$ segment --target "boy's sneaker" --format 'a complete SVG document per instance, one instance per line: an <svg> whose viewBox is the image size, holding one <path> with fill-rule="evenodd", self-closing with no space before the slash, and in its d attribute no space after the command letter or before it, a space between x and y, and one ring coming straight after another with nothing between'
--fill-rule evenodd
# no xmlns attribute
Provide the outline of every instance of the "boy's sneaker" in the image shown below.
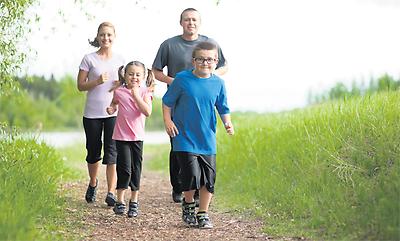
<svg viewBox="0 0 400 241"><path fill-rule="evenodd" d="M197 224L195 214L195 202L190 203L186 203L184 198L182 201L182 219L184 222L186 224L191 227L196 225Z"/></svg>
<svg viewBox="0 0 400 241"><path fill-rule="evenodd" d="M114 206L116 202L116 198L114 194L110 192L108 192L106 197L105 201L109 207Z"/></svg>
<svg viewBox="0 0 400 241"><path fill-rule="evenodd" d="M196 206L197 207L199 207L200 202L199 191L197 188L194 194L194 198Z"/></svg>
<svg viewBox="0 0 400 241"><path fill-rule="evenodd" d="M130 200L129 205L128 213L127 214L129 218L136 217L138 216L138 203L136 202L131 202Z"/></svg>
<svg viewBox="0 0 400 241"><path fill-rule="evenodd" d="M87 203L92 203L96 201L96 196L98 184L98 180L96 178L96 186L94 187L90 186L90 185L89 183L85 196L85 200L86 198Z"/></svg>
<svg viewBox="0 0 400 241"><path fill-rule="evenodd" d="M126 206L124 203L122 203L116 202L114 207L113 210L115 214L120 215L124 214Z"/></svg>
<svg viewBox="0 0 400 241"><path fill-rule="evenodd" d="M203 213L197 213L196 218L198 223L198 227L201 229L209 229L213 228L213 225L210 220L209 215L205 212L201 212Z"/></svg>

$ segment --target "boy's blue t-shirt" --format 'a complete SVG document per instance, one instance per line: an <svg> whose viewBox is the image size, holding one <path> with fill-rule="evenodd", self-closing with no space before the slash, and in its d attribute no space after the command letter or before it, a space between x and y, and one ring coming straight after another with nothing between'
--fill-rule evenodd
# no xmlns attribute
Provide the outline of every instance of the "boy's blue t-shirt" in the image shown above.
<svg viewBox="0 0 400 241"><path fill-rule="evenodd" d="M199 154L211 155L216 154L216 126L217 120L216 118L215 107L220 115L229 114L230 112L227 102L226 90L223 80L214 74L208 78L199 78L194 75L191 70L185 70L178 73L162 99L164 104L172 109L173 114L172 119L178 129L179 133L176 137L172 138L173 151L181 151Z"/></svg>

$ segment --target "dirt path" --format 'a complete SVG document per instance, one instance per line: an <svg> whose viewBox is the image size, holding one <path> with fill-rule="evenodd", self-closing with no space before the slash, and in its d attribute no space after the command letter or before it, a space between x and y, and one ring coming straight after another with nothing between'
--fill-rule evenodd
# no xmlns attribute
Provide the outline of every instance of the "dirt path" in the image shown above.
<svg viewBox="0 0 400 241"><path fill-rule="evenodd" d="M125 215L121 216L116 216L111 209L104 203L106 182L105 181L104 171L99 178L99 188L97 198L97 202L93 204L87 204L84 199L84 194L86 190L87 184L85 180L77 182L65 184L64 188L68 203L67 214L67 222L73 223L75 228L74 233L83 240L198 240L293 240L293 239L269 237L261 232L262 222L260 221L251 220L218 211L211 204L210 209L210 217L214 224L214 228L210 230L200 230L196 228L188 228L184 226L181 220L181 209L180 205L172 202L170 191L169 177L162 173L145 170L142 172L141 189L139 196L139 216L136 218L129 218Z"/></svg>

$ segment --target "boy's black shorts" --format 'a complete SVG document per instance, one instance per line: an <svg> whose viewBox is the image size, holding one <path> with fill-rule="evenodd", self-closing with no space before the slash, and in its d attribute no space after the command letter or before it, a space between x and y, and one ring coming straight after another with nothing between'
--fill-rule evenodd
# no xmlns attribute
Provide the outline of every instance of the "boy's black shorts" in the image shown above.
<svg viewBox="0 0 400 241"><path fill-rule="evenodd" d="M205 155L186 152L175 152L178 161L181 168L180 176L182 183L182 191L188 191L198 189L205 185L207 189L210 193L214 193L214 186L216 178L216 155Z"/></svg>

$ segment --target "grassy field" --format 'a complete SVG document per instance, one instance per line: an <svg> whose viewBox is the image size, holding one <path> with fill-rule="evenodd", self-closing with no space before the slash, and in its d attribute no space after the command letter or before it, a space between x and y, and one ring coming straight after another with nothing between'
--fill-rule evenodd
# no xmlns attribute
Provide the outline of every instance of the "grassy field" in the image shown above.
<svg viewBox="0 0 400 241"><path fill-rule="evenodd" d="M315 239L342 240L400 240L400 166L399 162L400 148L400 96L398 92L392 92L361 98L329 103L291 112L269 115L238 115L233 118L237 134L231 138L221 131L218 136L217 179L219 198L226 207L253 213L263 217L266 222L265 232L272 234L304 236Z"/></svg>
<svg viewBox="0 0 400 241"><path fill-rule="evenodd" d="M219 125L218 132L217 177L215 203L220 208L232 210L263 218L265 222L265 232L274 236L305 237L315 240L400 240L400 166L399 162L400 146L400 95L396 91L372 96L329 103L279 114L233 114L236 134L229 137ZM85 150L81 144L55 150L43 144L39 145L33 140L21 140L11 136L0 139L0 191L0 240L45 240L58 239L56 230L62 229L64 199L57 193L59 185L68 180L85 178L87 174L80 168L84 163ZM169 144L161 145L144 145L144 164L147 168L168 171Z"/></svg>
<svg viewBox="0 0 400 241"><path fill-rule="evenodd" d="M276 114L257 114L251 113L233 114L233 120L236 132L234 136L228 136L220 126L218 136L216 203L219 207L261 217L266 221L265 232L275 236L305 237L317 240L400 240L400 105L400 94L395 92L329 103L289 112ZM152 166L167 171L168 167L165 158L168 154L168 146L157 150L159 158L152 162Z"/></svg>
<svg viewBox="0 0 400 241"><path fill-rule="evenodd" d="M35 139L19 138L17 134L11 133L0 127L0 192L0 240L49 240L60 239L60 236L53 232L59 228L55 222L63 218L63 200L58 192L59 186L64 177L70 178L72 173L70 170L65 168L62 159L54 149L42 144L37 144Z"/></svg>

